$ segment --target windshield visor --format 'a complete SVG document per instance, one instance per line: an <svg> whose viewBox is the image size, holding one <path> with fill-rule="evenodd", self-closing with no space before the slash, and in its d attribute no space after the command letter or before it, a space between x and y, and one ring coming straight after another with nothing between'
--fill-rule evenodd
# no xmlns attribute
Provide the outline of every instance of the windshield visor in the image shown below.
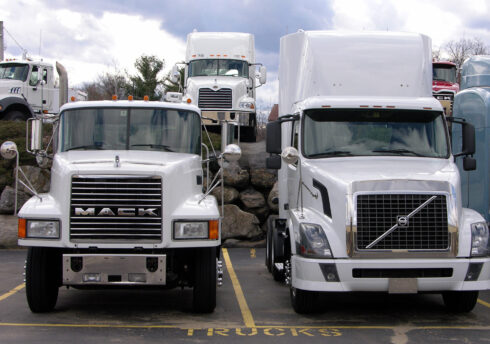
<svg viewBox="0 0 490 344"><path fill-rule="evenodd" d="M61 151L78 150L132 150L161 151L200 154L201 144L201 127L199 115L195 112L174 110L175 109L129 108L86 108L67 110L62 113L60 126L61 134Z"/></svg>
<svg viewBox="0 0 490 344"><path fill-rule="evenodd" d="M305 111L302 147L305 157L314 158L344 156L373 156L392 155L443 158L449 158L449 151L445 125L442 112L432 111L410 110L372 109L325 109Z"/></svg>

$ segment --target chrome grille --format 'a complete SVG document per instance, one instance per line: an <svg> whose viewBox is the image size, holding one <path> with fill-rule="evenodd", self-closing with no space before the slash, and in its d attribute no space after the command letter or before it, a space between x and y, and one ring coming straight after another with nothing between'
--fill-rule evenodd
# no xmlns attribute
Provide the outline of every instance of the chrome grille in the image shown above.
<svg viewBox="0 0 490 344"><path fill-rule="evenodd" d="M206 108L227 109L232 109L232 90L228 88L223 88L216 91L209 88L201 88L199 91L198 107L202 109Z"/></svg>
<svg viewBox="0 0 490 344"><path fill-rule="evenodd" d="M448 227L446 197L442 195L414 194L368 194L357 196L357 225L356 246L357 250L448 250L450 243ZM400 217L406 217L433 196L437 197L414 215L408 219L408 225L400 226L370 249L365 248L400 221Z"/></svg>
<svg viewBox="0 0 490 344"><path fill-rule="evenodd" d="M77 242L112 242L117 241L160 242L162 238L162 182L160 177L130 176L73 176L72 180L70 214L70 240Z"/></svg>

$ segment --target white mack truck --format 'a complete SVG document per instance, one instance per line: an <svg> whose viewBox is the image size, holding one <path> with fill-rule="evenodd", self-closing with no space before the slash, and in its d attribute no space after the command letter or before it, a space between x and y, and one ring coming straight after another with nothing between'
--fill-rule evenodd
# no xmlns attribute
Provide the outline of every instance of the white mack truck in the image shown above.
<svg viewBox="0 0 490 344"><path fill-rule="evenodd" d="M279 77L279 120L268 124L267 135L268 167L279 169L279 218L271 222L268 230L266 264L276 280L284 279L289 286L292 305L296 312L305 313L316 309L319 292L441 293L445 304L450 310L464 312L473 310L480 290L490 289L489 232L484 218L474 210L462 208L460 176L454 160L461 156L466 170L474 169L474 126L454 118L453 128L458 122L463 128L462 146L451 150L447 123L440 103L432 97L431 39L423 35L407 33L377 32L348 33L325 31L300 31L281 38Z"/></svg>
<svg viewBox="0 0 490 344"><path fill-rule="evenodd" d="M69 101L73 101L86 100L86 94L82 92L68 87L67 74L64 67L60 63L56 62L56 68L60 78L60 88L57 84L55 72L52 64L42 61L35 61L28 59L23 60L9 60L0 62L0 120L26 120L34 117L39 114L57 114L61 105Z"/></svg>
<svg viewBox="0 0 490 344"><path fill-rule="evenodd" d="M197 312L213 312L216 302L216 286L222 282L222 268L220 259L221 231L221 219L216 199L203 191L202 147L200 110L196 106L179 103L124 100L114 101L75 102L63 105L55 125L51 186L47 194L35 194L19 211L19 246L28 247L26 267L26 291L29 307L34 312L46 312L55 308L59 286L72 286L76 288L127 287L159 286L164 287L193 287L193 309ZM41 146L42 119L32 120L31 150L46 160L46 152ZM239 159L240 149L235 144L225 148L219 159ZM2 157L14 158L18 153L14 143L6 141L1 148Z"/></svg>
<svg viewBox="0 0 490 344"><path fill-rule="evenodd" d="M203 116L208 127L220 125L218 119L223 119L235 123L240 126L240 140L245 141L255 142L257 125L256 112L256 88L260 86L266 82L266 68L261 66L257 75L255 69L255 59L254 36L248 33L222 32L193 32L188 34L185 64L184 101L198 106L202 111ZM257 84L257 77L260 84Z"/></svg>

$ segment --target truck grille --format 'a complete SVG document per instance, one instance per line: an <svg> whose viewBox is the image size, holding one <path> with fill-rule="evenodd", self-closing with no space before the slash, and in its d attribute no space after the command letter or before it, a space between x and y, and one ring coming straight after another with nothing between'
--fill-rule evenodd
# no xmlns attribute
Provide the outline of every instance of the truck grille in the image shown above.
<svg viewBox="0 0 490 344"><path fill-rule="evenodd" d="M208 108L225 109L232 109L232 90L228 88L223 88L216 91L209 88L201 88L199 91L198 107L202 109Z"/></svg>
<svg viewBox="0 0 490 344"><path fill-rule="evenodd" d="M162 238L162 182L160 177L132 176L74 176L72 180L70 214L70 240L78 242L100 242L131 241L160 242Z"/></svg>
<svg viewBox="0 0 490 344"><path fill-rule="evenodd" d="M449 250L450 239L448 227L446 197L442 195L412 194L367 194L357 196L357 227L356 244L357 250ZM390 234L369 249L366 247L395 225L402 223ZM407 220L406 217L425 202L433 196L437 197ZM406 224L399 220L405 216Z"/></svg>

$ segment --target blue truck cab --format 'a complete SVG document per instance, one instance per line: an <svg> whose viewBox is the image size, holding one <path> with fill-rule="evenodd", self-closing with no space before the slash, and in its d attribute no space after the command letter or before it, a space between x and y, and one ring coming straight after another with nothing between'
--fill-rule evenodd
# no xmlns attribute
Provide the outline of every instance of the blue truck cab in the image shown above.
<svg viewBox="0 0 490 344"><path fill-rule="evenodd" d="M462 118L475 126L476 151L474 157L477 162L475 171L464 171L462 159L458 159L457 163L461 176L461 185L463 206L477 210L486 220L488 224L490 220L490 108L490 55L481 55L479 56L474 56L466 60L462 66L461 75L461 90L455 97L454 101L453 116ZM453 147L461 147L461 126L455 126L453 134Z"/></svg>

